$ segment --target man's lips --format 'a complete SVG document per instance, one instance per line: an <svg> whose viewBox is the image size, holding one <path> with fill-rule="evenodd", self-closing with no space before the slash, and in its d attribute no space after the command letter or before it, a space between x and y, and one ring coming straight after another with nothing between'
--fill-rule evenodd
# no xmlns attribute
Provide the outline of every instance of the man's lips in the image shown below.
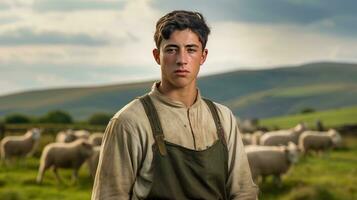
<svg viewBox="0 0 357 200"><path fill-rule="evenodd" d="M179 69L174 71L175 75L180 76L185 76L189 73L191 73L187 70L183 69Z"/></svg>
<svg viewBox="0 0 357 200"><path fill-rule="evenodd" d="M183 77L188 76L186 75L190 73L190 71L183 69L177 69L179 70L175 70L174 72L176 76L180 76Z"/></svg>

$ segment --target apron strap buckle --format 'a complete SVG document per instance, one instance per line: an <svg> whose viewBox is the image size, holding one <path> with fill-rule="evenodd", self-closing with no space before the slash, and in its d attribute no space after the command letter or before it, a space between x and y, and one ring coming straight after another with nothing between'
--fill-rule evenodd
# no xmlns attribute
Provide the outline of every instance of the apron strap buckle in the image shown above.
<svg viewBox="0 0 357 200"><path fill-rule="evenodd" d="M163 156L167 155L166 147L164 141L164 135L162 134L158 135L155 135L155 140L158 147L158 149L161 155Z"/></svg>

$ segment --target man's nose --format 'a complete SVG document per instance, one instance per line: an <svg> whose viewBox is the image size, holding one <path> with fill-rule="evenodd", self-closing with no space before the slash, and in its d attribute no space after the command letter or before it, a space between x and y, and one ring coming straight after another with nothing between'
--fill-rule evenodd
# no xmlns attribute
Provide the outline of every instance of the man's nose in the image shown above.
<svg viewBox="0 0 357 200"><path fill-rule="evenodd" d="M185 65L187 64L187 60L188 56L187 52L183 50L179 51L179 52L177 56L176 64L181 65Z"/></svg>

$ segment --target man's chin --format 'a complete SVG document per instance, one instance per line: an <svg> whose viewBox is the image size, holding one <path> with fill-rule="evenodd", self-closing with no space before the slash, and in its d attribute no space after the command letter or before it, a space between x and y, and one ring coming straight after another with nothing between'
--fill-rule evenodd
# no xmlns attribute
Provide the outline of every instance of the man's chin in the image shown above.
<svg viewBox="0 0 357 200"><path fill-rule="evenodd" d="M193 82L193 80L190 80L186 78L178 78L176 79L171 82L174 87L177 88L184 88L190 86Z"/></svg>

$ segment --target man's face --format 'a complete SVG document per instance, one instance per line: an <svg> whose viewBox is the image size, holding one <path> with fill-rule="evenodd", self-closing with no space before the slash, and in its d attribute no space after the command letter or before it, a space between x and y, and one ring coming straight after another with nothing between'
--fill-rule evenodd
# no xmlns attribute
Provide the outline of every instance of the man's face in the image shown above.
<svg viewBox="0 0 357 200"><path fill-rule="evenodd" d="M160 45L160 49L154 49L153 52L154 57L157 63L161 66L162 84L166 84L166 86L173 89L177 88L194 87L196 86L196 81L197 77L200 67L205 61L207 54L207 49L203 50L202 45L197 35L189 29L186 29L181 31L177 30L172 33L169 39L163 39Z"/></svg>

